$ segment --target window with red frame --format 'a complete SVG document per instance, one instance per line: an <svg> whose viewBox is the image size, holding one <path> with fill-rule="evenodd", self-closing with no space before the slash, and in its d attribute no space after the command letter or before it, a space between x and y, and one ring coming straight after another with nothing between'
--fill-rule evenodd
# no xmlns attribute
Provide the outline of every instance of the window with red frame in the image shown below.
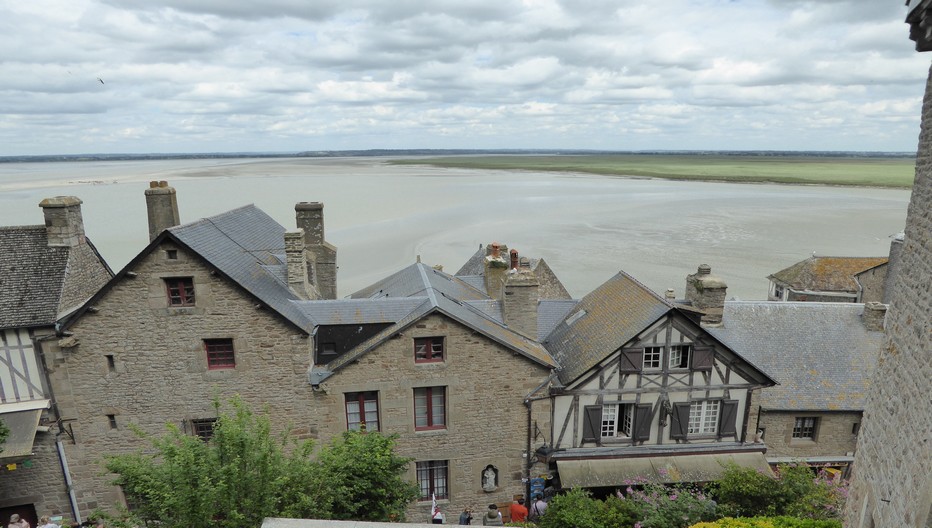
<svg viewBox="0 0 932 528"><path fill-rule="evenodd" d="M415 338L414 342L415 348L415 362L442 362L444 359L444 337L426 337L424 338Z"/></svg>
<svg viewBox="0 0 932 528"><path fill-rule="evenodd" d="M167 289L167 293L170 306L195 306L195 292L193 282L193 278L189 277L179 277L177 278L168 278L164 279Z"/></svg>
<svg viewBox="0 0 932 528"><path fill-rule="evenodd" d="M443 429L446 427L445 418L445 387L424 387L414 389L415 425L415 430Z"/></svg>
<svg viewBox="0 0 932 528"><path fill-rule="evenodd" d="M369 431L379 431L378 400L378 391L371 391L367 392L345 393L345 405L348 430Z"/></svg>
<svg viewBox="0 0 932 528"><path fill-rule="evenodd" d="M448 461L432 461L416 462L416 471L418 483L420 491L420 500L432 500L433 496L439 499L448 499Z"/></svg>
<svg viewBox="0 0 932 528"><path fill-rule="evenodd" d="M207 361L208 369L231 369L235 368L235 359L232 339L208 339L204 341L207 357Z"/></svg>

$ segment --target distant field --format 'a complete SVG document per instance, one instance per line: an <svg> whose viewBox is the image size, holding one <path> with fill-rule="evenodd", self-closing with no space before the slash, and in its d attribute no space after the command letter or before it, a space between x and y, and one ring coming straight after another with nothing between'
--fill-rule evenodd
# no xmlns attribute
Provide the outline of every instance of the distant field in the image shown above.
<svg viewBox="0 0 932 528"><path fill-rule="evenodd" d="M914 158L884 157L761 156L683 155L656 155L620 154L616 155L520 155L462 156L391 160L391 164L429 165L450 168L576 172L597 174L687 180L742 182L763 182L793 184L813 184L902 188L910 188L913 182L915 162Z"/></svg>

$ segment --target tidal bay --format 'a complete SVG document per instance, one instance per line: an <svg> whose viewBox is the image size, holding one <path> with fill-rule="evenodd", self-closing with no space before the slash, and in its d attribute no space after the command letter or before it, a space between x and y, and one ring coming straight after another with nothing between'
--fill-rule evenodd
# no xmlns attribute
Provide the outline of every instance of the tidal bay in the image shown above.
<svg viewBox="0 0 932 528"><path fill-rule="evenodd" d="M148 243L144 194L150 180L166 180L177 189L182 222L189 222L253 202L287 228L294 227L294 204L299 201L324 201L327 239L338 247L338 293L345 296L415 261L444 265L444 271L455 272L480 245L499 240L525 255L545 258L574 296L583 295L622 269L659 293L672 287L681 298L686 276L705 262L729 284L729 298L765 299L768 275L813 254L836 256L886 256L892 235L903 230L910 191L853 187L692 182L569 173L461 169L392 165L376 158L288 158L30 163L0 164L0 225L42 224L39 202L48 196L73 195L82 199L86 232L116 272Z"/></svg>

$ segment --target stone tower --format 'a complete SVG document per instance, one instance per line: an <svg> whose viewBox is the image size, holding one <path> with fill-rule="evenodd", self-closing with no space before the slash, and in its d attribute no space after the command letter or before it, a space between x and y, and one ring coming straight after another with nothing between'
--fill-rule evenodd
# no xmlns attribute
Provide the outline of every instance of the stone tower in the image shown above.
<svg viewBox="0 0 932 528"><path fill-rule="evenodd" d="M913 527L932 527L932 406L929 401L932 390L932 263L932 71L930 71L923 107L915 177L891 300L885 323L885 341L869 393L857 447L849 498L846 506L845 525L850 528ZM920 51L932 50L932 3L928 0L911 0L907 21L911 24L911 36Z"/></svg>

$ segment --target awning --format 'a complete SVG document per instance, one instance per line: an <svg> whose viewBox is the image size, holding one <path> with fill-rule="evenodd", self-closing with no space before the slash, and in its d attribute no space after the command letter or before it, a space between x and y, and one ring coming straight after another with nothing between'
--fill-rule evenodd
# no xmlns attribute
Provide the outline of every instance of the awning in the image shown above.
<svg viewBox="0 0 932 528"><path fill-rule="evenodd" d="M589 488L598 487L620 487L639 480L655 483L692 482L706 482L718 479L724 472L726 465L731 463L769 473L770 467L762 453L729 453L604 459L556 460L562 488L577 487Z"/></svg>
<svg viewBox="0 0 932 528"><path fill-rule="evenodd" d="M28 456L32 454L34 441L37 429L42 412L50 406L50 400L35 400L6 404L0 404L0 420L6 425L10 432L6 440L3 444L0 459Z"/></svg>

